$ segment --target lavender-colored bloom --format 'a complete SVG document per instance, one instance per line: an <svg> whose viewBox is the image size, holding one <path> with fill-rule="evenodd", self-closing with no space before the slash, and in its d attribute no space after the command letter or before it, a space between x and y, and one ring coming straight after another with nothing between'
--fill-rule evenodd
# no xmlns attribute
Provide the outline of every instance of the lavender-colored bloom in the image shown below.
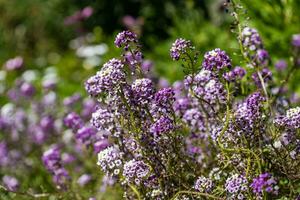
<svg viewBox="0 0 300 200"><path fill-rule="evenodd" d="M156 139L160 139L161 136L164 137L163 133L164 134L168 133L174 130L175 128L173 122L170 118L164 116L159 119L153 124L152 124L150 128L150 132L153 134Z"/></svg>
<svg viewBox="0 0 300 200"><path fill-rule="evenodd" d="M100 78L97 73L96 75L90 77L85 83L85 90L92 96L96 96L100 94L102 92L101 87L99 87Z"/></svg>
<svg viewBox="0 0 300 200"><path fill-rule="evenodd" d="M120 152L116 147L112 146L111 147L107 147L107 148L103 150L98 153L98 159L97 166L98 164L101 168L103 172L112 174L113 175L119 175L121 166L122 164L122 156Z"/></svg>
<svg viewBox="0 0 300 200"><path fill-rule="evenodd" d="M7 145L5 141L1 141L0 144L0 166L7 166L9 162L10 159L9 158Z"/></svg>
<svg viewBox="0 0 300 200"><path fill-rule="evenodd" d="M296 129L300 128L300 107L295 107L297 108L292 108L288 110L287 111L285 116L280 116L275 119L274 123L280 126L287 127L287 128Z"/></svg>
<svg viewBox="0 0 300 200"><path fill-rule="evenodd" d="M264 82L265 83L271 80L272 80L272 73L269 69L265 67L266 68L263 68L260 72L261 75ZM254 82L258 87L262 87L261 84L261 82L258 74L256 73L258 72L256 72L251 75L253 76L251 76Z"/></svg>
<svg viewBox="0 0 300 200"><path fill-rule="evenodd" d="M136 79L131 86L131 87L135 101L138 105L145 106L151 102L153 98L155 91L153 84L151 80L146 78L142 78L144 79Z"/></svg>
<svg viewBox="0 0 300 200"><path fill-rule="evenodd" d="M225 185L225 189L230 195L232 200L233 199L246 199L243 193L244 193L247 191L248 187L248 183L247 179L243 176L238 174L235 174L227 178Z"/></svg>
<svg viewBox="0 0 300 200"><path fill-rule="evenodd" d="M82 188L84 186L91 181L92 177L92 176L88 174L84 174L82 175L78 178L77 182Z"/></svg>
<svg viewBox="0 0 300 200"><path fill-rule="evenodd" d="M69 128L73 129L75 131L82 127L84 123L83 122L79 115L74 112L72 112L68 114L64 119L64 124Z"/></svg>
<svg viewBox="0 0 300 200"><path fill-rule="evenodd" d="M115 125L114 124L114 117L113 113L109 112L107 109L99 108L97 111L92 114L91 123L97 130L102 131L104 130L110 132L112 131Z"/></svg>
<svg viewBox="0 0 300 200"><path fill-rule="evenodd" d="M254 29L249 27L245 27L242 32L242 43L244 48L251 51L255 51L262 48L263 46L261 38L259 34L256 29Z"/></svg>
<svg viewBox="0 0 300 200"><path fill-rule="evenodd" d="M136 43L134 44L138 43L137 35L134 33L130 31L126 30L126 31L121 32L117 35L115 40L114 42L116 46L120 48L120 47L124 46L124 48L126 51L129 47L131 42L132 43Z"/></svg>
<svg viewBox="0 0 300 200"><path fill-rule="evenodd" d="M232 70L224 74L223 75L224 78L228 81L233 82L239 79L241 79L245 76L246 72L247 71L243 68L238 66L236 67Z"/></svg>
<svg viewBox="0 0 300 200"><path fill-rule="evenodd" d="M53 181L57 186L60 189L64 189L66 188L66 184L70 179L70 178L69 174L65 168L60 168L54 171L54 173L53 178L52 176Z"/></svg>
<svg viewBox="0 0 300 200"><path fill-rule="evenodd" d="M279 60L275 63L275 68L279 71L284 71L287 67L288 66L286 61L283 59Z"/></svg>
<svg viewBox="0 0 300 200"><path fill-rule="evenodd" d="M93 8L89 6L88 6L84 8L83 8L81 12L82 19L83 17L85 19L90 17L93 13Z"/></svg>
<svg viewBox="0 0 300 200"><path fill-rule="evenodd" d="M53 130L54 128L54 122L55 122L53 117L49 115L41 117L41 119L39 125L41 129L45 132L49 132Z"/></svg>
<svg viewBox="0 0 300 200"><path fill-rule="evenodd" d="M231 60L224 50L223 52L222 50L218 48L216 49L215 49L205 53L203 62L202 63L203 68L207 70L213 71L214 70L220 70L226 68L231 67Z"/></svg>
<svg viewBox="0 0 300 200"><path fill-rule="evenodd" d="M82 107L81 116L85 119L87 119L91 117L92 113L96 111L96 106L97 104L93 99L87 98L85 99L84 99Z"/></svg>
<svg viewBox="0 0 300 200"><path fill-rule="evenodd" d="M93 96L97 96L99 94L103 92L111 92L115 89L122 85L126 82L125 77L125 73L123 70L124 66L120 60L113 58L103 65L103 66L100 71L98 71L96 75L91 77L86 81L85 86L86 89L89 94Z"/></svg>
<svg viewBox="0 0 300 200"><path fill-rule="evenodd" d="M170 50L170 55L173 60L179 60L181 56L187 53L189 52L187 51L194 49L194 48L189 40L184 40L186 39L178 38L180 39L176 39L172 46Z"/></svg>
<svg viewBox="0 0 300 200"><path fill-rule="evenodd" d="M78 129L77 133L76 134L76 138L79 142L83 144L88 145L92 143L93 139L96 134L97 131L92 127L86 126L81 127L83 128Z"/></svg>
<svg viewBox="0 0 300 200"><path fill-rule="evenodd" d="M176 100L173 105L173 108L176 114L176 115L180 116L184 116L183 115L191 105L191 103L190 99L186 98L180 98Z"/></svg>
<svg viewBox="0 0 300 200"><path fill-rule="evenodd" d="M210 178L207 178L203 176L202 176L198 178L195 183L194 188L196 190L203 193L210 193L212 191L213 187L214 187L213 182Z"/></svg>
<svg viewBox="0 0 300 200"><path fill-rule="evenodd" d="M42 160L46 168L50 171L54 171L60 168L61 168L61 163L60 150L58 146L52 146L52 147L43 153Z"/></svg>
<svg viewBox="0 0 300 200"><path fill-rule="evenodd" d="M106 139L102 139L94 143L94 151L95 153L99 153L101 151L105 149L109 146L109 141Z"/></svg>
<svg viewBox="0 0 300 200"><path fill-rule="evenodd" d="M125 177L126 181L130 183L134 182L136 185L140 185L144 178L146 178L149 174L150 171L149 166L142 161L134 160L134 159L129 161L124 164L123 175Z"/></svg>
<svg viewBox="0 0 300 200"><path fill-rule="evenodd" d="M113 177L107 174L105 174L102 179L102 184L100 188L101 193L102 192L106 192L105 191L107 187L108 186L112 186L116 181L117 180Z"/></svg>
<svg viewBox="0 0 300 200"><path fill-rule="evenodd" d="M269 59L269 55L267 51L263 49L259 49L258 51L257 49L256 58L257 65L265 65L263 66L267 65Z"/></svg>
<svg viewBox="0 0 300 200"><path fill-rule="evenodd" d="M158 87L161 88L166 88L170 86L170 85L169 81L165 78L159 78L158 83Z"/></svg>
<svg viewBox="0 0 300 200"><path fill-rule="evenodd" d="M81 95L77 93L73 95L64 99L63 102L64 105L67 106L71 106L73 105L81 99Z"/></svg>
<svg viewBox="0 0 300 200"><path fill-rule="evenodd" d="M250 186L252 187L253 191L256 195L261 196L264 191L268 193L277 194L278 194L278 190L279 188L275 179L271 176L272 175L268 173L265 173L261 174L256 178L253 179L253 181Z"/></svg>
<svg viewBox="0 0 300 200"><path fill-rule="evenodd" d="M19 189L19 184L18 180L14 177L6 175L2 178L2 181L4 185L8 190L13 191L17 191L18 187Z"/></svg>
<svg viewBox="0 0 300 200"><path fill-rule="evenodd" d="M144 60L141 65L141 69L145 72L149 72L152 68L153 66L153 62L150 60Z"/></svg>
<svg viewBox="0 0 300 200"><path fill-rule="evenodd" d="M159 107L163 109L169 110L172 106L175 100L174 94L174 90L173 89L169 87L170 88L164 88L155 93L154 100L155 104Z"/></svg>
<svg viewBox="0 0 300 200"><path fill-rule="evenodd" d="M299 49L300 45L300 34L294 34L292 37L292 44L294 47L298 47Z"/></svg>
<svg viewBox="0 0 300 200"><path fill-rule="evenodd" d="M69 153L63 153L61 157L63 165L64 164L68 164L72 163L76 160L75 156Z"/></svg>
<svg viewBox="0 0 300 200"><path fill-rule="evenodd" d="M142 52L137 50L135 50L131 52L126 52L126 54L124 56L126 63L130 66L133 71L134 71L136 66L142 62L143 58Z"/></svg>
<svg viewBox="0 0 300 200"><path fill-rule="evenodd" d="M19 56L14 58L13 58L6 61L5 66L6 69L9 70L16 70L22 68L23 64L23 58Z"/></svg>
<svg viewBox="0 0 300 200"><path fill-rule="evenodd" d="M20 90L21 92L24 96L29 97L33 96L35 92L35 89L33 85L29 83L25 82L21 85Z"/></svg>
<svg viewBox="0 0 300 200"><path fill-rule="evenodd" d="M188 124L192 131L203 131L205 130L205 126L203 117L200 111L196 108L193 108L186 111L183 116L183 121Z"/></svg>
<svg viewBox="0 0 300 200"><path fill-rule="evenodd" d="M60 150L58 146L56 145L55 145L51 147L47 151L43 153L42 160L46 168L53 176L53 182L58 186L56 187L64 189L66 185L66 182L69 181L70 178L68 173L64 167L62 166L62 162L60 154Z"/></svg>
<svg viewBox="0 0 300 200"><path fill-rule="evenodd" d="M261 114L262 102L266 101L265 100L265 99L259 92L255 92L247 97L246 101L239 105L235 113L236 123L240 128L244 128L249 130L253 128L255 123L259 118L260 120Z"/></svg>

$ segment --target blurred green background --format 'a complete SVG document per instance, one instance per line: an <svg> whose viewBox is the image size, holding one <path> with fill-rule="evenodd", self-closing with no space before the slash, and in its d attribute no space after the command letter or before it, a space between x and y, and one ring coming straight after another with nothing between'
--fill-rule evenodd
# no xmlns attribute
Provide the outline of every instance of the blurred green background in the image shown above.
<svg viewBox="0 0 300 200"><path fill-rule="evenodd" d="M25 60L26 68L42 70L49 66L56 66L64 84L63 93L68 94L81 89L82 82L97 69L83 64L83 59L76 55L76 49L73 45L77 42L81 45L93 45L103 43L107 44L108 50L101 58L101 62L96 62L97 67L113 56L117 56L121 52L113 46L114 36L121 30L130 28L139 33L145 56L153 61L155 65L155 71L169 80L173 81L183 76L182 72L177 63L171 61L169 57L169 49L172 42L179 37L190 39L202 53L213 48L219 47L227 51L232 57L235 64L239 64L239 57L233 57L237 47L236 36L230 30L232 19L225 9L223 0L125 0L103 0L99 1L89 0L24 0L20 1L14 0L8 1L0 0L0 62L3 63L8 59L18 55L22 56ZM248 19L247 24L258 29L266 48L271 54L273 61L271 65L278 59L289 59L291 35L300 32L300 5L298 0L252 0L242 2L243 9ZM91 6L94 10L90 17L66 26L66 18L87 6Z"/></svg>

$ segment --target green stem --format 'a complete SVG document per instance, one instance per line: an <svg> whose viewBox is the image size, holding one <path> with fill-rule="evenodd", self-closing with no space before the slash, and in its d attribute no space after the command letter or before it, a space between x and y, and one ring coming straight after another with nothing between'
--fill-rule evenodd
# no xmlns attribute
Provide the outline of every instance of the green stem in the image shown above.
<svg viewBox="0 0 300 200"><path fill-rule="evenodd" d="M141 200L141 197L139 192L138 191L133 185L129 184L129 186L136 195L137 199L140 200Z"/></svg>

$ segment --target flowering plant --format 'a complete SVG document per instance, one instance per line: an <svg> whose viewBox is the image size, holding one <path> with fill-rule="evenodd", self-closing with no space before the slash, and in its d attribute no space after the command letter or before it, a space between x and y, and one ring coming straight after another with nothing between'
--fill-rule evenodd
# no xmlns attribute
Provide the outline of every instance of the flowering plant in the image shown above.
<svg viewBox="0 0 300 200"><path fill-rule="evenodd" d="M98 164L103 172L116 180L124 190L124 198L131 199L251 199L297 198L299 185L300 147L299 138L300 116L300 107L290 108L293 103L288 97L289 93L283 85L290 79L290 73L282 83L277 84L269 68L271 61L269 54L264 48L262 40L257 30L244 25L240 22L238 5L231 1L230 6L237 27L238 41L240 45L240 53L244 61L240 66L234 66L231 58L226 52L218 48L205 53L200 64L200 54L189 40L179 38L171 46L170 55L173 60L181 62L186 75L184 80L175 82L173 86L159 89L156 82L147 71L143 70L143 58L138 38L133 32L125 31L118 34L115 41L116 46L123 49L122 57L110 60L93 76L86 81L85 87L89 94L99 102L99 108L92 115L91 124L96 128L107 145L98 154ZM293 51L290 71L295 70L299 64L299 36L294 34L292 42Z"/></svg>

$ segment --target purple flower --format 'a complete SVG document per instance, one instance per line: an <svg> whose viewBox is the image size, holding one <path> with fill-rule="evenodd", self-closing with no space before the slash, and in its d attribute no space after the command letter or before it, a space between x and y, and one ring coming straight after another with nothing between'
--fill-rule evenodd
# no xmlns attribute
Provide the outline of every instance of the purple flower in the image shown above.
<svg viewBox="0 0 300 200"><path fill-rule="evenodd" d="M120 173L120 169L122 165L122 156L118 149L116 147L112 146L111 147L107 147L107 148L103 150L98 153L98 161L97 163L101 168L103 172L112 174L113 175L119 175Z"/></svg>
<svg viewBox="0 0 300 200"><path fill-rule="evenodd" d="M153 62L150 60L144 60L142 63L141 68L144 72L148 72L152 69L153 65Z"/></svg>
<svg viewBox="0 0 300 200"><path fill-rule="evenodd" d="M229 193L233 200L234 199L246 199L246 197L244 195L245 191L246 193L248 189L248 183L247 179L243 176L238 174L235 174L227 178L225 185L225 190Z"/></svg>
<svg viewBox="0 0 300 200"><path fill-rule="evenodd" d="M124 164L123 175L125 177L126 181L130 183L134 182L136 185L140 185L144 178L147 177L150 171L149 166L142 161L134 160L134 159L129 161Z"/></svg>
<svg viewBox="0 0 300 200"><path fill-rule="evenodd" d="M292 44L294 47L298 47L299 49L300 45L300 34L294 34L292 37Z"/></svg>
<svg viewBox="0 0 300 200"><path fill-rule="evenodd" d="M54 118L52 116L48 115L49 116L43 116L40 121L39 125L41 129L45 132L51 132L54 128L55 124L54 126Z"/></svg>
<svg viewBox="0 0 300 200"><path fill-rule="evenodd" d="M280 116L275 119L274 123L280 126L287 127L287 128L296 129L300 128L300 107L295 107L297 108L292 108L288 110L287 111L285 116Z"/></svg>
<svg viewBox="0 0 300 200"><path fill-rule="evenodd" d="M19 56L14 58L13 58L6 61L5 66L6 69L10 71L13 70L17 70L21 68L22 68L23 64L23 58Z"/></svg>
<svg viewBox="0 0 300 200"><path fill-rule="evenodd" d="M203 193L210 193L212 191L214 184L213 186L213 181L210 179L203 176L202 176L198 178L195 183L194 188L196 190Z"/></svg>
<svg viewBox="0 0 300 200"><path fill-rule="evenodd" d="M152 101L155 91L153 84L151 80L146 78L142 78L144 79L137 79L132 83L131 88L133 93L134 99L137 104L142 106L146 106Z"/></svg>
<svg viewBox="0 0 300 200"><path fill-rule="evenodd" d="M58 169L53 172L54 174L52 178L54 183L56 184L59 189L64 189L66 188L66 184L70 179L70 177L68 173L65 168L60 168Z"/></svg>
<svg viewBox="0 0 300 200"><path fill-rule="evenodd" d="M1 141L0 144L0 166L7 166L9 162L8 150L7 145L5 141Z"/></svg>
<svg viewBox="0 0 300 200"><path fill-rule="evenodd" d="M60 189L65 189L66 185L66 182L70 180L69 174L68 173L64 167L62 166L62 162L61 158L60 151L59 147L57 145L53 145L52 147L45 152L43 153L42 160L46 168L53 176L53 181L57 186Z"/></svg>
<svg viewBox="0 0 300 200"><path fill-rule="evenodd" d="M265 83L271 80L272 80L272 73L269 69L265 67L266 68L263 68L260 72L262 78L264 82ZM257 72L256 72L251 75L253 76L251 76L256 86L261 87L262 87L261 82L261 81Z"/></svg>
<svg viewBox="0 0 300 200"><path fill-rule="evenodd" d="M200 111L196 108L193 108L186 111L183 116L183 121L188 124L192 131L204 131L205 129L205 125L203 117Z"/></svg>
<svg viewBox="0 0 300 200"><path fill-rule="evenodd" d="M67 106L71 106L78 102L81 98L81 95L77 93L73 95L64 99L63 102L64 105Z"/></svg>
<svg viewBox="0 0 300 200"><path fill-rule="evenodd" d="M170 50L170 55L173 60L179 60L181 56L188 53L188 51L194 49L194 48L189 40L184 40L186 39L178 38L180 39L176 39L172 46Z"/></svg>
<svg viewBox="0 0 300 200"><path fill-rule="evenodd" d="M252 51L257 51L257 50L262 48L263 46L261 38L259 34L256 29L251 28L249 27L245 27L242 32L242 43L244 48L249 50Z"/></svg>
<svg viewBox="0 0 300 200"><path fill-rule="evenodd" d="M101 93L106 92L111 92L118 88L121 84L122 85L126 83L125 77L125 73L123 69L124 66L120 60L116 59L113 58L103 65L103 66L100 71L98 71L96 75L91 77L86 81L85 86L86 89L89 94L93 96L96 96Z"/></svg>
<svg viewBox="0 0 300 200"><path fill-rule="evenodd" d="M105 130L106 131L111 132L115 126L114 121L114 117L113 113L110 112L106 109L99 108L97 111L92 114L91 123L97 130L101 131Z"/></svg>
<svg viewBox="0 0 300 200"><path fill-rule="evenodd" d="M124 56L126 63L130 66L133 71L135 70L135 67L141 63L143 59L143 56L141 52L137 50L135 50L131 52L126 52Z"/></svg>
<svg viewBox="0 0 300 200"><path fill-rule="evenodd" d="M169 110L172 106L175 100L174 94L175 96L175 94L173 89L169 87L170 88L164 88L155 93L154 100L155 104L159 107L166 110Z"/></svg>
<svg viewBox="0 0 300 200"><path fill-rule="evenodd" d="M73 129L75 131L82 127L84 123L83 122L79 115L74 112L72 112L68 114L64 119L64 124L69 128Z"/></svg>
<svg viewBox="0 0 300 200"><path fill-rule="evenodd" d="M162 135L170 132L174 130L175 128L173 122L170 118L164 116L159 119L153 124L152 124L150 128L150 132L153 134L156 139L159 139Z"/></svg>
<svg viewBox="0 0 300 200"><path fill-rule="evenodd" d="M102 139L94 143L94 151L95 153L99 153L101 151L105 149L109 146L109 143L107 139Z"/></svg>
<svg viewBox="0 0 300 200"><path fill-rule="evenodd" d="M250 187L252 187L253 191L256 195L261 196L263 192L264 191L268 193L277 194L278 194L278 190L279 188L277 185L277 183L273 177L268 173L262 173L264 174L260 174L257 178L254 178L252 183L251 183Z"/></svg>
<svg viewBox="0 0 300 200"><path fill-rule="evenodd" d="M92 113L96 111L96 109L97 103L92 99L91 99L88 98L84 99L82 107L81 116L85 119L87 119L91 117Z"/></svg>
<svg viewBox="0 0 300 200"><path fill-rule="evenodd" d="M90 17L93 13L93 8L89 6L88 6L84 8L83 8L81 12L82 19L83 17L85 19Z"/></svg>
<svg viewBox="0 0 300 200"><path fill-rule="evenodd" d="M25 82L21 85L20 90L21 92L24 96L29 97L33 96L35 92L35 89L33 85L29 83Z"/></svg>
<svg viewBox="0 0 300 200"><path fill-rule="evenodd" d="M136 44L138 43L137 35L134 33L130 31L126 30L127 31L120 32L116 37L115 42L114 42L116 46L120 48L120 47L124 46L124 48L126 51L129 47L131 42Z"/></svg>
<svg viewBox="0 0 300 200"><path fill-rule="evenodd" d="M206 70L212 71L215 70L220 70L222 69L231 67L231 60L224 50L223 52L222 50L218 48L216 49L215 49L205 53L203 62L202 63L203 68Z"/></svg>
<svg viewBox="0 0 300 200"><path fill-rule="evenodd" d="M224 74L223 75L224 78L228 81L233 82L239 79L242 79L246 73L246 70L243 68L238 66L236 67L232 70Z"/></svg>
<svg viewBox="0 0 300 200"><path fill-rule="evenodd" d="M183 116L183 115L190 106L191 104L190 99L186 98L181 98L177 99L174 103L173 108L175 112L178 116Z"/></svg>
<svg viewBox="0 0 300 200"><path fill-rule="evenodd" d="M258 51L257 49L256 57L257 65L265 65L263 66L267 65L269 59L269 55L267 51L263 49L259 49Z"/></svg>
<svg viewBox="0 0 300 200"><path fill-rule="evenodd" d="M88 145L91 144L93 139L96 134L97 131L92 127L86 126L81 127L83 128L78 129L77 133L76 134L76 139L82 144Z"/></svg>
<svg viewBox="0 0 300 200"><path fill-rule="evenodd" d="M19 189L19 184L18 180L14 177L6 175L2 178L2 181L4 185L8 190L13 191L17 191L18 187Z"/></svg>
<svg viewBox="0 0 300 200"><path fill-rule="evenodd" d="M239 105L235 113L236 124L241 126L241 128L248 129L248 132L250 129L251 131L254 126L256 121L261 118L261 112L262 104L265 100L265 99L259 92L255 92L247 97L246 101Z"/></svg>
<svg viewBox="0 0 300 200"><path fill-rule="evenodd" d="M61 162L60 151L59 147L55 145L56 146L53 146L49 149L43 153L42 160L46 168L50 171L54 171L60 168L61 166Z"/></svg>
<svg viewBox="0 0 300 200"><path fill-rule="evenodd" d="M88 174L84 174L82 175L78 178L77 182L82 188L84 186L91 181L92 177L92 176Z"/></svg>
<svg viewBox="0 0 300 200"><path fill-rule="evenodd" d="M191 88L193 92L197 97L202 98L208 102L212 104L221 103L225 103L226 101L226 95L227 93L222 83L216 78L212 72L208 70L203 69L194 77L194 81L191 77L186 77L185 82L186 86Z"/></svg>
<svg viewBox="0 0 300 200"><path fill-rule="evenodd" d="M279 60L275 63L275 68L279 71L284 71L287 67L288 66L286 61L283 59Z"/></svg>

